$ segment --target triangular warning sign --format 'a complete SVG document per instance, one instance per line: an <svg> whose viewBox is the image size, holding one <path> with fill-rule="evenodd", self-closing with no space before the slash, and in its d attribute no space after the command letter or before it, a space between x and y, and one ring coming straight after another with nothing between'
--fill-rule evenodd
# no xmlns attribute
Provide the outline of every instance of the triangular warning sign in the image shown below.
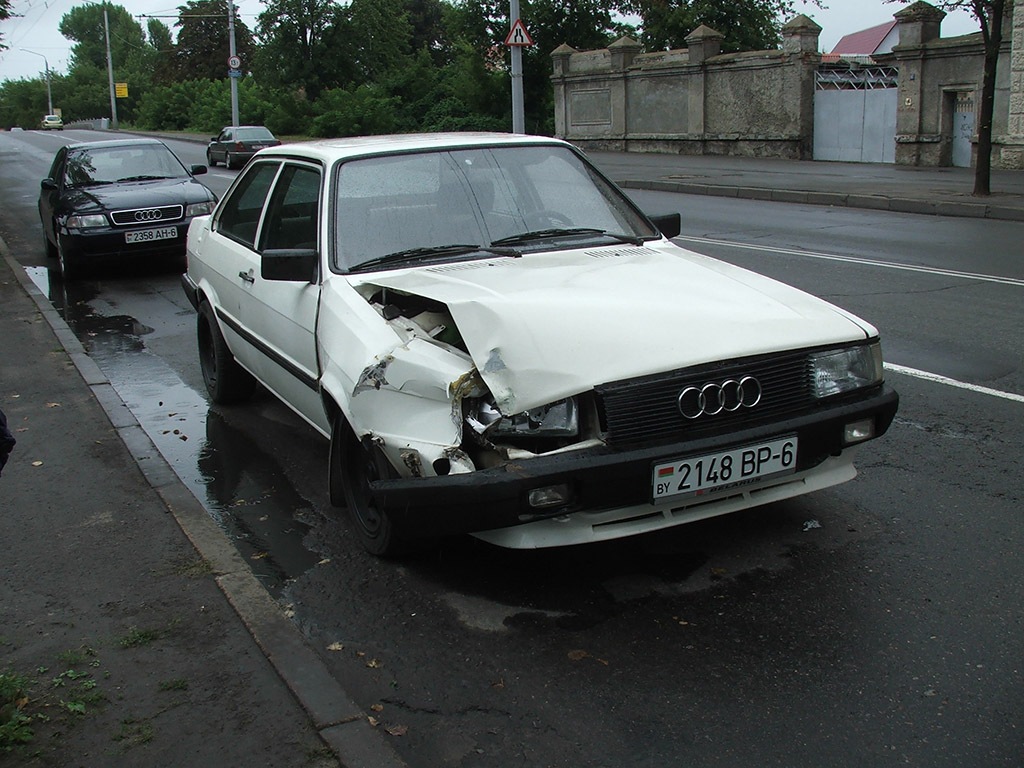
<svg viewBox="0 0 1024 768"><path fill-rule="evenodd" d="M505 41L505 46L532 46L534 43L521 19L516 19L513 24Z"/></svg>

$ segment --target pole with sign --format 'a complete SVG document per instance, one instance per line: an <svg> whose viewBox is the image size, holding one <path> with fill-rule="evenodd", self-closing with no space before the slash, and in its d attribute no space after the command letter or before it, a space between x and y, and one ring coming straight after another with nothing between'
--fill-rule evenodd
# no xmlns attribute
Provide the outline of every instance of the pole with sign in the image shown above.
<svg viewBox="0 0 1024 768"><path fill-rule="evenodd" d="M513 133L521 134L525 132L522 56L522 47L534 45L519 15L519 0L510 0L510 13L511 27L504 45L511 47L511 60Z"/></svg>
<svg viewBox="0 0 1024 768"><path fill-rule="evenodd" d="M231 98L232 126L236 128L239 124L238 87L238 78L241 74L240 70L241 60L236 54L234 19L234 0L228 0L228 22L229 44L229 56L228 60ZM238 71L238 75L233 74Z"/></svg>

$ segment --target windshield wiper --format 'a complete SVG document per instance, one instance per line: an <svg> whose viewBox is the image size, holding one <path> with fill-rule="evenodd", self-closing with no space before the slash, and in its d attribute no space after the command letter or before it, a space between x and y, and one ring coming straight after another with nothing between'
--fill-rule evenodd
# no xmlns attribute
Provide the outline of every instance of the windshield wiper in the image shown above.
<svg viewBox="0 0 1024 768"><path fill-rule="evenodd" d="M382 265L448 256L460 256L475 253L487 253L505 257L515 258L521 256L519 252L511 248L492 247L473 244L451 244L451 245L411 248L391 253L365 261L352 267L349 271L360 271Z"/></svg>
<svg viewBox="0 0 1024 768"><path fill-rule="evenodd" d="M156 175L138 175L136 176L125 177L117 180L118 183L136 181L159 180L167 179L171 177Z"/></svg>
<svg viewBox="0 0 1024 768"><path fill-rule="evenodd" d="M619 242L640 245L645 241L637 236L620 233L613 233L599 228L577 227L575 228L553 228L530 231L507 237L501 238L492 242L491 246L500 246L524 243L533 241L570 236L586 236L597 235L611 238Z"/></svg>

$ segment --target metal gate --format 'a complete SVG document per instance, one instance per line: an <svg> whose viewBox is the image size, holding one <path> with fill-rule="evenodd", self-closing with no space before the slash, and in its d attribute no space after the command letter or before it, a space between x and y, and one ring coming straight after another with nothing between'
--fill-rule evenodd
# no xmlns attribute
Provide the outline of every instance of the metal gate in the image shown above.
<svg viewBox="0 0 1024 768"><path fill-rule="evenodd" d="M814 111L813 159L818 160L861 162L894 163L897 101L897 69L890 67L869 66L856 68L824 68L817 71Z"/></svg>
<svg viewBox="0 0 1024 768"><path fill-rule="evenodd" d="M976 116L973 92L957 92L953 118L952 164L957 167L971 167L972 161L972 143L976 125Z"/></svg>

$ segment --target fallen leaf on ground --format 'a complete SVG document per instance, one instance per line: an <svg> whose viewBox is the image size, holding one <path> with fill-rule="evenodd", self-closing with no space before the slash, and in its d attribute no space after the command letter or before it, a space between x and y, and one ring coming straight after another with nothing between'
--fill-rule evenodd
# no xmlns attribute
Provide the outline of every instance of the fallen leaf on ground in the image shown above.
<svg viewBox="0 0 1024 768"><path fill-rule="evenodd" d="M32 466L37 467L43 466L43 462L39 460L32 462Z"/></svg>
<svg viewBox="0 0 1024 768"><path fill-rule="evenodd" d="M372 705L371 705L370 709L375 712L381 712L384 708L383 704L377 703Z"/></svg>
<svg viewBox="0 0 1024 768"><path fill-rule="evenodd" d="M373 727L377 727L379 724L379 720L371 716L368 716L368 720L369 724Z"/></svg>
<svg viewBox="0 0 1024 768"><path fill-rule="evenodd" d="M393 736L405 736L408 730L408 727L404 725L397 725L386 728L387 733Z"/></svg>
<svg viewBox="0 0 1024 768"><path fill-rule="evenodd" d="M46 407L51 408L61 407L61 403L52 402L48 402L47 404L46 402Z"/></svg>
<svg viewBox="0 0 1024 768"><path fill-rule="evenodd" d="M327 650L332 651L340 651L344 649L344 645L339 642L334 642L327 646Z"/></svg>

